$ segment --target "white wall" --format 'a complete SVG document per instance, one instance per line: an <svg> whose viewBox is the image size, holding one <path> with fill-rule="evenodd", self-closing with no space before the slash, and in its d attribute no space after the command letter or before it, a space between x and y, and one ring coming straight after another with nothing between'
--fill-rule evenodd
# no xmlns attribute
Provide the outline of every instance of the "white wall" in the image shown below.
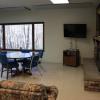
<svg viewBox="0 0 100 100"><path fill-rule="evenodd" d="M41 21L45 22L45 50L44 61L51 62L53 62L62 63L63 59L63 50L68 49L70 46L70 39L68 38L64 38L63 33L63 24L66 23L86 23L87 25L87 35L88 35L86 39L77 39L77 45L80 50L81 55L82 59L84 57L93 57L93 50L94 46L93 43L93 39L92 39L96 32L96 21L95 8L93 7L89 8L75 8L57 9L41 9L29 11L25 10L15 11L6 11L0 12L0 23L4 23L19 22L36 22ZM73 40L72 39L74 45L75 43L74 38Z"/></svg>

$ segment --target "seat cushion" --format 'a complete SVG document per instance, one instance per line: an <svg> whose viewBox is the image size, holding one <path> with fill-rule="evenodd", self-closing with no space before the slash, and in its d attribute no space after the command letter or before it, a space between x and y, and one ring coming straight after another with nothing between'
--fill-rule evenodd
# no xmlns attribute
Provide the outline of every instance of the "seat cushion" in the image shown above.
<svg viewBox="0 0 100 100"><path fill-rule="evenodd" d="M33 92L44 92L45 91L45 87L43 85L39 84L26 83L22 82L18 82L7 80L3 80L5 81L1 81L0 84L0 88L10 89L15 90L19 90Z"/></svg>

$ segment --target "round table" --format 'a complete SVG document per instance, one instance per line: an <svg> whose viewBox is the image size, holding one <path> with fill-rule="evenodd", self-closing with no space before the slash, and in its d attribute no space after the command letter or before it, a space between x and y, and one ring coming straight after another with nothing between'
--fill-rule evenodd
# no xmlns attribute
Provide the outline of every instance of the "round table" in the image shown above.
<svg viewBox="0 0 100 100"><path fill-rule="evenodd" d="M15 52L15 51L11 52L7 52L7 58L14 59L19 59L28 58L32 57L32 52L26 53L25 53L18 51Z"/></svg>
<svg viewBox="0 0 100 100"><path fill-rule="evenodd" d="M26 53L25 53L18 51L14 51L10 52L6 52L8 53L6 55L8 59L13 59L17 61L19 60L20 63L20 60L27 58L31 58L33 54L32 52ZM32 75L31 70L31 69L30 67L30 72L27 74ZM23 67L23 69L24 69L24 68ZM19 72L20 72L20 71L19 70ZM22 71L21 70L21 72L22 72Z"/></svg>

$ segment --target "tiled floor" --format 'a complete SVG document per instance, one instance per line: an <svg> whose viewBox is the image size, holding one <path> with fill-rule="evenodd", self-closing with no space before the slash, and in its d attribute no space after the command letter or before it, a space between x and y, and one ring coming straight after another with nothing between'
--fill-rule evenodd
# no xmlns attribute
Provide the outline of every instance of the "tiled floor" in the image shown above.
<svg viewBox="0 0 100 100"><path fill-rule="evenodd" d="M58 98L57 100L100 100L100 92L92 92L84 91L83 71L81 67L81 66L76 68L67 66L63 66L62 64L47 63L43 63L42 65L45 70L44 72L42 69L40 69L42 73L42 77L38 72L39 71L33 70L33 74L32 76L26 75L23 74L23 75L16 76L8 79L11 79L9 80L22 81L26 82L41 83L47 85L53 85L57 86L59 91ZM0 81L1 80L5 79L5 74L2 79L0 77Z"/></svg>

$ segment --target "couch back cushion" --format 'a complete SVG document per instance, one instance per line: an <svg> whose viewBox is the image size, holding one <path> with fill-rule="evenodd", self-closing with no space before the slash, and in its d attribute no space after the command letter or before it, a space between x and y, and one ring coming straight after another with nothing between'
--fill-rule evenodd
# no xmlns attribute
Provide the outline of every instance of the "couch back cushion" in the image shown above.
<svg viewBox="0 0 100 100"><path fill-rule="evenodd" d="M0 88L10 89L15 90L19 90L33 92L44 92L45 91L45 87L41 84L34 84L30 83L18 82L7 80L2 80L4 81L0 81Z"/></svg>

